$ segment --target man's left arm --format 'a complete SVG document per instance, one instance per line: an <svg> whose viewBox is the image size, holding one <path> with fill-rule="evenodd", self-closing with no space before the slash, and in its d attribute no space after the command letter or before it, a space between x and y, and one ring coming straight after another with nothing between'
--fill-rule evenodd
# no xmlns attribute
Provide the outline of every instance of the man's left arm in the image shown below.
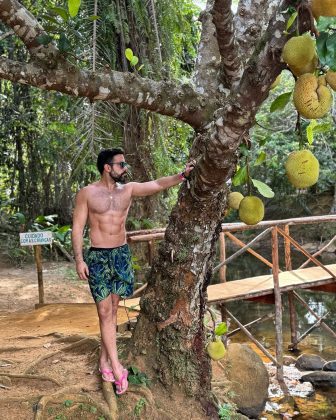
<svg viewBox="0 0 336 420"><path fill-rule="evenodd" d="M195 165L195 161L191 161L187 163L184 171L178 174L160 178L159 179L147 182L139 183L134 182L128 183L132 185L132 196L136 196L140 197L152 195L176 185L182 182L188 178Z"/></svg>

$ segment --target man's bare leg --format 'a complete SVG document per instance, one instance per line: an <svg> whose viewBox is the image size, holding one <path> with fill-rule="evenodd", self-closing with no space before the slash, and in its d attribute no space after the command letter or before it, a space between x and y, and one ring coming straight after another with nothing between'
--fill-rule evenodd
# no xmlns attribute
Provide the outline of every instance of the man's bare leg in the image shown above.
<svg viewBox="0 0 336 420"><path fill-rule="evenodd" d="M108 353L103 340L101 340L101 347L99 359L99 365L101 369L106 369L110 370L112 366L109 357ZM120 299L119 295L111 294L107 299L111 297L112 301L112 328L117 325L117 310ZM118 359L118 361L122 370L123 368Z"/></svg>
<svg viewBox="0 0 336 420"><path fill-rule="evenodd" d="M115 377L118 381L122 376L123 372L123 368L119 361L118 357L116 341L116 327L118 303L120 299L120 297L116 295L110 295L105 299L97 303L97 309L99 318L102 343L102 349L100 362L101 364L101 368L109 367L109 360ZM126 384L123 383L122 386L123 390Z"/></svg>

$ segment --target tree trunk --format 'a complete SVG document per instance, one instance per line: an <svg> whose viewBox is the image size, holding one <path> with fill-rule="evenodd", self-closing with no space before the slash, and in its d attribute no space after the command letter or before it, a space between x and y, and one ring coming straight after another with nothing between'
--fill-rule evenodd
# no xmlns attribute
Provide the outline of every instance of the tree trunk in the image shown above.
<svg viewBox="0 0 336 420"><path fill-rule="evenodd" d="M196 204L185 182L181 189L178 202L172 213L165 237L165 241L160 245L158 258L154 261L152 270L148 278L149 285L141 301L141 310L133 340L135 351L139 354L146 354L147 366L154 366L155 374L165 386L179 394L182 392L200 402L209 417L217 417L217 411L212 403L211 390L210 360L205 351L206 339L203 321L207 298L206 290L210 281L214 255L226 204L224 187L216 194L211 195Z"/></svg>

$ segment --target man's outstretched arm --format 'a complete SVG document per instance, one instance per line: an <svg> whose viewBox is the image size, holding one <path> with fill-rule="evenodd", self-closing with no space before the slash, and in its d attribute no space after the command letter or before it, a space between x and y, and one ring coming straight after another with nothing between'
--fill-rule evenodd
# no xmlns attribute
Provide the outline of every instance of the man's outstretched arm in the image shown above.
<svg viewBox="0 0 336 420"><path fill-rule="evenodd" d="M185 177L188 177L191 171L193 170L195 164L194 160L187 163L187 164L185 169L183 173L178 174L160 178L159 179L147 182L139 183L133 182L128 184L132 184L132 196L149 196L169 188L173 186L177 185L185 180Z"/></svg>
<svg viewBox="0 0 336 420"><path fill-rule="evenodd" d="M72 239L72 243L76 264L76 270L79 277L83 280L88 280L89 271L87 266L83 258L83 233L85 225L87 220L88 214L87 200L86 195L84 190L82 190L77 193L76 200L73 216Z"/></svg>

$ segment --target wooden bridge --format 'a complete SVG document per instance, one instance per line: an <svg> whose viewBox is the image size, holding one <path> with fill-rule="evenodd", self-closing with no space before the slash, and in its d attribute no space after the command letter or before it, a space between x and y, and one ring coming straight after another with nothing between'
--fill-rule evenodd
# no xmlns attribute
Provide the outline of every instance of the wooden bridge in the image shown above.
<svg viewBox="0 0 336 420"><path fill-rule="evenodd" d="M291 333L291 340L290 349L296 349L298 344L311 332L318 327L323 328L336 338L336 333L325 323L326 315L319 317L296 291L300 289L312 289L336 293L336 264L323 265L316 257L328 248L336 239L336 235L321 249L312 255L301 246L290 234L290 226L296 225L336 223L336 215L330 215L261 222L254 226L248 226L242 223L235 223L223 224L219 242L220 246L220 262L213 271L219 271L220 283L207 287L208 305L218 305L221 311L223 321L230 317L238 326L238 330L242 330L277 367L277 378L284 392L287 392L283 377L282 295L286 294L288 298ZM266 297L270 297L275 306L275 321L276 351L275 357L256 339L247 328L251 325L263 320L264 316L244 326L226 307L226 302L251 299L256 300ZM226 266L234 259L245 252L249 252L272 269L272 274L246 278L240 280L226 281ZM130 244L137 242L147 242L149 264L151 265L154 249L154 241L164 237L164 229L155 229L157 230L132 232L127 236ZM299 302L316 320L315 324L299 336L297 328L295 301ZM272 261L267 260L251 248L254 244L264 239L267 235L271 235L272 251ZM291 246L297 249L305 255L308 260L297 269L293 270L291 259ZM248 230L263 231L246 245L231 232L241 232ZM139 309L139 296L147 285L144 285L137 290L131 299L126 300L125 305L129 308ZM285 267L286 271L282 272L279 268L279 235L284 239ZM242 248L226 259L226 239L229 239ZM314 263L314 267L304 268L310 263Z"/></svg>

